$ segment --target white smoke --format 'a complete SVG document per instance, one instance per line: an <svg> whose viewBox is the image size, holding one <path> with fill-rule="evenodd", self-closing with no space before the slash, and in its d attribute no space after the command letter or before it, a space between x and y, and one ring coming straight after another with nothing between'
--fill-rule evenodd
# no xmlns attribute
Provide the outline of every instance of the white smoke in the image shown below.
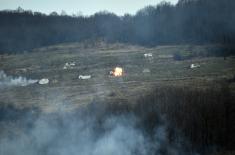
<svg viewBox="0 0 235 155"><path fill-rule="evenodd" d="M39 82L37 81L39 80L28 79L24 77L18 76L20 77L16 77L8 76L4 71L0 70L0 88L2 87L17 86L25 86Z"/></svg>
<svg viewBox="0 0 235 155"><path fill-rule="evenodd" d="M145 147L145 140L143 135L131 125L121 122L116 118L111 118L105 121L104 125L105 133L100 133L99 131L95 131L94 126L96 123L91 120L82 120L67 122L63 122L67 125L66 130L64 127L60 128L60 127L44 119L37 120L34 127L31 131L13 139L8 138L0 140L0 154L25 155L35 155L39 154L54 155L77 155L75 154L84 155L131 155L135 152L140 152L137 154L146 154Z"/></svg>
<svg viewBox="0 0 235 155"><path fill-rule="evenodd" d="M165 124L157 125L152 140L149 136L147 132L136 126L138 125L138 118L131 114L119 115L112 115L99 120L98 115L94 112L90 111L88 116L84 113L73 115L66 115L53 117L46 116L42 116L35 121L33 121L33 127L26 127L20 135L10 133L9 136L0 139L0 154L5 155L42 155L40 154L49 155L156 155L185 155L185 153L179 144L175 143L170 143L167 136L167 127ZM187 153L188 155L192 153Z"/></svg>
<svg viewBox="0 0 235 155"><path fill-rule="evenodd" d="M59 96L60 92L55 92L47 95L48 104L55 107L58 106L59 110L49 114L45 113L40 113L35 117L29 108L29 114L24 111L16 111L11 109L2 111L6 111L6 118L11 119L19 119L12 121L1 121L1 112L0 115L0 129L5 128L7 133L0 132L0 155L82 155L191 155L195 153L185 151L184 146L177 142L169 140L168 125L163 117L159 119L157 115L150 119L142 118L146 115L148 115L148 110L143 109L141 113L131 111L125 112L127 104L123 104L124 107L116 107L115 104L103 103L91 103L74 111L68 113L64 111L64 106L65 104ZM150 122L151 126L153 124L154 131L148 131L145 122ZM152 121L156 119L161 121ZM17 122L15 126L11 125ZM145 106L148 107L147 103Z"/></svg>

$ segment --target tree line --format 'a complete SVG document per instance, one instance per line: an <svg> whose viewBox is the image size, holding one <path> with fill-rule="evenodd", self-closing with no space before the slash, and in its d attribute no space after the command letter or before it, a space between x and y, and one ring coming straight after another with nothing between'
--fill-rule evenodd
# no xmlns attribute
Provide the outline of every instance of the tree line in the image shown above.
<svg viewBox="0 0 235 155"><path fill-rule="evenodd" d="M148 6L140 10L134 15L126 14L122 16L118 16L114 13L103 11L90 16L70 16L65 13L60 14L53 12L49 15L44 14L39 12L35 12L28 10L19 9L15 10L6 10L0 11L0 53L18 53L26 50L29 51L34 48L51 45L59 43L74 42L81 42L87 40L92 40L101 39L108 42L118 42L142 45L145 46L151 46L175 44L225 44L232 45L235 41L235 0L179 0L179 2L175 5L164 1L155 6Z"/></svg>

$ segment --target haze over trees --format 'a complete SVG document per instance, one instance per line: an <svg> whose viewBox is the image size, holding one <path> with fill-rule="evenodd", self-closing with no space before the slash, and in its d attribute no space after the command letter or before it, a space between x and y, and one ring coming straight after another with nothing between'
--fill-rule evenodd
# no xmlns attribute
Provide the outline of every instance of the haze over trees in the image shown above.
<svg viewBox="0 0 235 155"><path fill-rule="evenodd" d="M35 48L59 43L72 42L79 42L87 40L92 40L101 39L108 42L118 42L151 46L175 44L224 44L232 45L235 41L235 0L179 0L179 1L175 6L167 2L163 2L155 6L148 6L140 10L134 15L127 14L123 16L118 16L113 13L103 11L90 16L68 16L64 11L60 14L53 12L49 15L19 8L16 10L8 10L0 11L0 53L17 53Z"/></svg>

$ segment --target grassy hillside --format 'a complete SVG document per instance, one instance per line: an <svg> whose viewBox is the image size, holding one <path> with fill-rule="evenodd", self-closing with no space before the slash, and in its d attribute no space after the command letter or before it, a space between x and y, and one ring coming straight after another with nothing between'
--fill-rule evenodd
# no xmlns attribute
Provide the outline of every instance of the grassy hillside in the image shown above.
<svg viewBox="0 0 235 155"><path fill-rule="evenodd" d="M119 44L100 44L93 47L87 47L82 44L72 43L74 44L65 44L37 49L32 53L19 55L2 55L1 60L0 69L5 71L9 75L16 76L23 76L32 79L48 78L51 82L47 85L41 85L35 84L24 87L11 87L1 90L0 99L2 103L11 104L22 106L42 106L44 110L51 110L57 107L46 102L49 100L54 100L53 96L58 95L60 101L66 101L66 107L73 108L81 104L90 103L95 97L100 96L111 98L114 97L129 99L136 98L136 94L149 90L160 85L176 85L198 87L205 87L215 81L228 80L234 78L235 72L235 57L228 57L225 59L222 57L195 57L181 61L174 60L175 53L197 53L201 51L206 52L212 46L161 46L153 48L146 48L135 46L130 46ZM124 76L115 78L109 76L109 72L116 66L124 67ZM66 62L76 62L75 68L65 70L63 68ZM88 80L79 80L77 76L89 74L93 77ZM200 68L190 69L191 63L200 64ZM144 57L144 53L153 53L153 58L147 58ZM144 73L144 69L149 71Z"/></svg>
<svg viewBox="0 0 235 155"><path fill-rule="evenodd" d="M88 126L89 129L95 127L99 134L106 134L105 123L109 117L118 116L118 118L124 115L128 121L131 114L138 122L131 121L137 129L144 133L150 143L151 153L160 151L160 154L172 154L168 152L174 148L180 154L193 154L197 151L201 154L209 154L214 151L223 154L232 154L234 150L234 118L235 108L234 104L235 94L235 57L221 57L213 55L214 51L222 50L221 46L210 45L202 46L181 45L177 46L161 46L153 48L147 48L131 45L100 43L94 46L76 43L64 44L37 49L30 53L11 55L1 55L0 69L13 79L21 76L30 79L37 79L48 78L51 82L46 85L40 85L36 83L25 86L15 85L0 85L0 122L2 126L1 136L24 133L26 131L31 131L31 126L37 126L36 120L40 120L43 115L46 122L51 119L55 128L61 128L60 132L72 132L60 124L67 123L71 126L70 118L74 124L82 122L87 119L94 121L92 126ZM161 146L160 150L155 148L155 130L159 128L159 123L164 125L167 142L167 148ZM113 77L108 74L116 66L122 67L124 71L123 77ZM75 66L64 70L66 62L75 62ZM78 79L79 75L91 75L91 79L85 80ZM191 69L190 64L197 64L201 67ZM145 57L144 53L152 53L152 57ZM39 151L45 151L43 146ZM78 131L83 130L79 126ZM31 138L30 134L25 136Z"/></svg>

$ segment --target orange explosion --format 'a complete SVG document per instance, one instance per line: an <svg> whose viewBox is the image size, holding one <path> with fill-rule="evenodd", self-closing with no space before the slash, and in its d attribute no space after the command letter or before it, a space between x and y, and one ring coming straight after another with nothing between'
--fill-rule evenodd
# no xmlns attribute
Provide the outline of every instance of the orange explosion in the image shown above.
<svg viewBox="0 0 235 155"><path fill-rule="evenodd" d="M118 67L114 68L114 70L110 72L110 74L116 77L119 77L123 75L123 69L121 67Z"/></svg>

